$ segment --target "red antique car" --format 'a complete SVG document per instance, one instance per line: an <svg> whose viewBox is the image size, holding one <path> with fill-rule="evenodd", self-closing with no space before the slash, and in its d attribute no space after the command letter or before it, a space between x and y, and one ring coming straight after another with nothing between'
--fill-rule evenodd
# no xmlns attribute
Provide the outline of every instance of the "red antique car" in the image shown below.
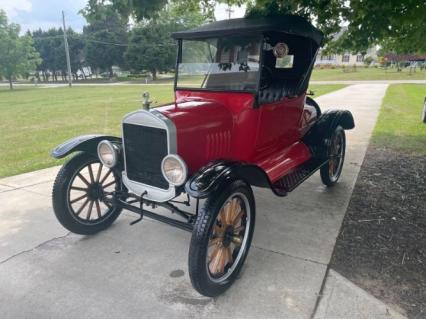
<svg viewBox="0 0 426 319"><path fill-rule="evenodd" d="M354 128L353 116L347 111L334 111L322 112L314 100L307 96L307 89L315 58L323 38L323 34L305 20L295 15L272 18L238 19L215 22L192 30L174 33L178 46L175 85L175 102L149 110L149 100L145 101L145 108L126 115L122 121L122 137L97 135L81 136L68 141L53 150L52 155L58 159L77 152L63 167L57 177L53 191L53 205L56 216L65 228L77 234L93 234L109 227L124 208L140 216L132 224L141 220L144 216L192 232L189 254L189 275L196 290L207 296L215 296L223 292L234 282L248 254L255 224L255 203L252 186L268 188L276 195L285 196L319 169L324 185L332 186L337 182L341 173L345 154L345 130ZM154 211L158 208L165 208L177 217L171 218ZM190 205L190 200L195 200L195 206Z"/></svg>

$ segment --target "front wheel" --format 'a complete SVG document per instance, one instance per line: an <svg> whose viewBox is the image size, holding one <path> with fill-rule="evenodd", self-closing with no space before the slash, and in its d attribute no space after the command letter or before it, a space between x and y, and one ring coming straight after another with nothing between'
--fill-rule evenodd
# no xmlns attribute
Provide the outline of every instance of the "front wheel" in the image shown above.
<svg viewBox="0 0 426 319"><path fill-rule="evenodd" d="M121 212L122 209L102 200L106 195L120 188L121 182L117 173L101 164L98 158L83 152L76 155L67 162L60 170L54 183L52 196L54 212L58 220L65 228L74 233L86 235L93 234L105 229L114 222Z"/></svg>
<svg viewBox="0 0 426 319"><path fill-rule="evenodd" d="M213 194L206 202L195 223L190 245L189 256L189 274L194 288L200 293L206 296L213 297L222 293L232 285L243 265L251 244L255 223L255 209L254 198L251 188L245 183L241 181L234 181L221 192Z"/></svg>
<svg viewBox="0 0 426 319"><path fill-rule="evenodd" d="M320 170L320 173L323 184L329 187L334 186L337 182L341 174L343 166L345 156L346 140L345 133L342 127L338 126L333 133L328 141L327 149L328 163L322 166Z"/></svg>

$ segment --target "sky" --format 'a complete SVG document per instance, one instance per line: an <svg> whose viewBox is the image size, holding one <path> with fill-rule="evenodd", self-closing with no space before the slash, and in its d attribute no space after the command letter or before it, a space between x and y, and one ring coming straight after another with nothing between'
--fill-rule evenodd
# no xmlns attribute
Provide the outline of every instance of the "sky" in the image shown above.
<svg viewBox="0 0 426 319"><path fill-rule="evenodd" d="M6 12L9 22L17 23L21 25L22 34L28 30L36 30L40 28L44 30L54 27L61 27L62 23L61 10L65 12L67 27L71 27L78 32L82 31L86 20L77 12L86 5L87 0L0 0L0 8ZM221 4L216 7L215 14L217 20L228 19L227 5ZM245 11L244 7L240 7L232 6L231 18L243 17Z"/></svg>

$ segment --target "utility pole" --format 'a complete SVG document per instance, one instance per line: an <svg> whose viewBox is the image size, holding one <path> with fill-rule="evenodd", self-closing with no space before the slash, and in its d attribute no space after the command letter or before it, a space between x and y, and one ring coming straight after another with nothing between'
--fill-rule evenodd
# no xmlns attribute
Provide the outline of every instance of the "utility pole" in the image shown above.
<svg viewBox="0 0 426 319"><path fill-rule="evenodd" d="M68 81L70 88L72 85L72 77L70 61L69 48L67 39L66 28L64 11L62 11L63 29L64 38L65 50L67 65L68 77Z"/></svg>
<svg viewBox="0 0 426 319"><path fill-rule="evenodd" d="M228 8L224 10L228 13L228 19L231 19L231 16L234 11L233 9L232 11L232 7L228 2Z"/></svg>

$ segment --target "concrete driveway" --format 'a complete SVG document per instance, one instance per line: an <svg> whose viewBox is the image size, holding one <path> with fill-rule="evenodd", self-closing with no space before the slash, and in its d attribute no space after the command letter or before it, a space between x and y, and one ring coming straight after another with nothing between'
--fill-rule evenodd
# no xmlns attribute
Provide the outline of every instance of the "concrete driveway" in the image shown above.
<svg viewBox="0 0 426 319"><path fill-rule="evenodd" d="M0 180L0 318L220 318L224 317L245 318L357 318L364 314L371 318L400 317L397 313L328 270L328 266L338 232L350 198L387 85L383 84L363 84L348 87L317 99L322 108L344 108L352 111L356 121L356 129L347 133L348 144L347 155L341 182L333 189L324 188L317 173L286 198L274 197L269 190L256 189L257 219L253 245L241 277L227 293L215 299L202 297L192 289L187 273L187 258L190 234L147 219L133 227L128 224L137 217L125 212L110 229L92 237L81 236L70 234L61 227L53 215L50 198L52 183L58 168L53 168Z"/></svg>

